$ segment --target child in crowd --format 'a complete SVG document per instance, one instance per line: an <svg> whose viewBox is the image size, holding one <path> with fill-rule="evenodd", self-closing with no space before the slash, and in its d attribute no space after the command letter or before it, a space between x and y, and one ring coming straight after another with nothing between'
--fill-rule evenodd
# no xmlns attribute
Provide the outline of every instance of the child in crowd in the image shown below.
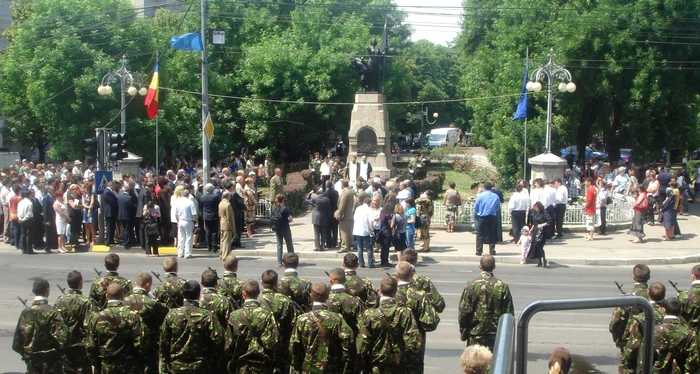
<svg viewBox="0 0 700 374"><path fill-rule="evenodd" d="M521 251L522 255L520 263L524 265L527 261L527 257L531 244L531 239L529 230L530 229L526 226L522 228L520 238L517 244L521 244Z"/></svg>

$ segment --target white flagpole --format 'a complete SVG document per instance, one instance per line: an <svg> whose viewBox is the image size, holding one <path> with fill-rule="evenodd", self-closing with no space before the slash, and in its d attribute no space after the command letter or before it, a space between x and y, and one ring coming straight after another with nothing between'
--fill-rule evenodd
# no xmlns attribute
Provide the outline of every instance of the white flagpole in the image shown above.
<svg viewBox="0 0 700 374"><path fill-rule="evenodd" d="M523 170L523 180L527 181L527 176L526 178L527 172L527 122L528 120L526 115L524 123L524 149ZM529 53L529 47L527 47L526 50L526 65L528 65Z"/></svg>

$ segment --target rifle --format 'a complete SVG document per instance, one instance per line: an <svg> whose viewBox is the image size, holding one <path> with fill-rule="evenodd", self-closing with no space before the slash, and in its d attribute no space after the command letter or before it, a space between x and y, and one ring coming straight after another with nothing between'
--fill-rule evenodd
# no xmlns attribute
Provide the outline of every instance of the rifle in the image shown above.
<svg viewBox="0 0 700 374"><path fill-rule="evenodd" d="M96 273L98 276L102 276L102 272L98 270L95 268L92 269L96 272Z"/></svg>
<svg viewBox="0 0 700 374"><path fill-rule="evenodd" d="M393 278L394 276L389 273L390 272L385 272L385 273L388 277Z"/></svg>
<svg viewBox="0 0 700 374"><path fill-rule="evenodd" d="M330 277L330 275L328 271L324 270L324 273L328 276Z"/></svg>
<svg viewBox="0 0 700 374"><path fill-rule="evenodd" d="M678 283L677 282L675 283L671 280L669 279L668 281L671 285L677 292L678 293L680 294L682 292L677 286Z"/></svg>
<svg viewBox="0 0 700 374"><path fill-rule="evenodd" d="M173 305L179 306L179 304L175 298L171 295L165 287L164 286L163 293L175 304ZM161 279L160 274L155 272L156 271L151 271L152 274L159 280L161 284L164 284L163 280Z"/></svg>
<svg viewBox="0 0 700 374"><path fill-rule="evenodd" d="M624 286L620 284L616 281L614 281L615 284L619 290L623 295L627 295L626 294L622 288Z"/></svg>
<svg viewBox="0 0 700 374"><path fill-rule="evenodd" d="M29 307L26 300L21 299L18 295L17 298L22 304L23 304L25 308L29 308Z"/></svg>
<svg viewBox="0 0 700 374"><path fill-rule="evenodd" d="M65 288L61 287L60 284L57 284L58 289L62 292L63 295L66 295Z"/></svg>

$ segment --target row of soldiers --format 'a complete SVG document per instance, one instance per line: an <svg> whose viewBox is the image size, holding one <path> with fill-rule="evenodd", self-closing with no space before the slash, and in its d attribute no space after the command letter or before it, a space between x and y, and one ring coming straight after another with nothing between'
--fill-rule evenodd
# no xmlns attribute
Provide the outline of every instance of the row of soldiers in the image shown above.
<svg viewBox="0 0 700 374"><path fill-rule="evenodd" d="M157 373L194 372L284 373L291 371L309 373L422 373L426 333L437 329L445 303L430 279L415 272L416 252L407 250L393 277L384 278L376 290L370 280L357 275L358 260L355 254L346 254L342 267L328 272L329 284L319 283L314 284L298 275L299 258L294 252L284 255L285 274L281 279L273 269L262 272L261 285L255 280L243 281L237 277L238 259L231 255L224 259L224 274L220 279L214 269L204 271L199 282L178 277L177 257L166 258L163 264L166 275L159 286L152 288L153 279L149 273L138 273L133 284L118 274L119 256L109 253L105 259L106 273L94 279L88 297L82 294L83 281L80 272L73 271L66 277L70 290L51 307L48 303L50 287L46 280L38 279L33 284L34 302L20 314L12 348L21 355L30 373L102 373Z"/></svg>
<svg viewBox="0 0 700 374"><path fill-rule="evenodd" d="M635 283L634 290L626 296L639 296L648 299L654 309L654 348L653 367L654 373L700 373L700 349L698 331L700 327L700 265L694 265L691 274L692 283L689 290L681 291L672 283L678 292L678 297L666 298L666 288L660 281L648 285L651 275L649 267L643 264L636 264L633 269L632 279ZM644 313L638 308L621 308L615 308L609 328L616 345L621 351L618 373L640 373L642 369L642 347L645 319Z"/></svg>

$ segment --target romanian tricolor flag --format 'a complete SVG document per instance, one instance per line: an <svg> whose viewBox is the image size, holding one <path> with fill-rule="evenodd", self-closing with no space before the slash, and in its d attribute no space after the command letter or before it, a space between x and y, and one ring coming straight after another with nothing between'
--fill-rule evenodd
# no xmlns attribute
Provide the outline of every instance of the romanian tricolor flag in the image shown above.
<svg viewBox="0 0 700 374"><path fill-rule="evenodd" d="M154 71L152 80L148 89L148 92L145 100L145 104L147 107L147 114L149 119L153 119L158 113L159 87L158 64L156 64Z"/></svg>

